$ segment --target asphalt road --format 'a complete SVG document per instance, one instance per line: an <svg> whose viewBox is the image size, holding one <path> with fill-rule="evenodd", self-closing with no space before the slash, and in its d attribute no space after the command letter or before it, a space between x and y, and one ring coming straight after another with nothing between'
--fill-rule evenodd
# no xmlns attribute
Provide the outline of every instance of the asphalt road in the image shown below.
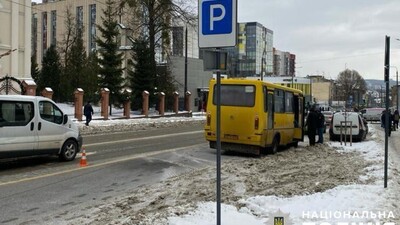
<svg viewBox="0 0 400 225"><path fill-rule="evenodd" d="M87 155L88 167L79 167L79 156L74 162L59 162L56 157L38 157L0 162L0 223L5 224L68 224L69 219L82 216L96 206L111 203L139 187L152 184L183 173L215 164L215 151L209 148L203 134L203 125L185 125L178 127L162 128L138 131L91 136L84 137L84 145Z"/></svg>

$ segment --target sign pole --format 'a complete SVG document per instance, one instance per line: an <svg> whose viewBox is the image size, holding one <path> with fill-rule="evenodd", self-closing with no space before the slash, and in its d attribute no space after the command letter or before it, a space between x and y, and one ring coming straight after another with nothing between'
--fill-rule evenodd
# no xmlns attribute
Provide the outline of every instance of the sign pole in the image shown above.
<svg viewBox="0 0 400 225"><path fill-rule="evenodd" d="M386 35L385 40L385 57L384 76L384 80L386 84L386 90L385 103L386 107L385 114L385 151L384 170L384 188L387 188L388 170L388 135L390 131L389 129L391 129L389 118L389 81L390 53L390 37Z"/></svg>
<svg viewBox="0 0 400 225"><path fill-rule="evenodd" d="M221 140L220 136L221 130L221 83L220 60L220 49L218 48L217 47L216 52L217 56L216 57L217 72L216 73L217 77L216 84L217 88L216 99L217 112L216 125L216 132L217 138L216 142L217 146L217 157L216 161L217 165L217 169L216 167L217 172L216 176L217 176L216 182L217 190L216 196L217 204L217 225L221 225Z"/></svg>
<svg viewBox="0 0 400 225"><path fill-rule="evenodd" d="M220 104L221 98L221 63L220 48L227 47L234 47L237 43L237 0L209 1L211 0L198 0L199 6L199 16L198 23L199 33L199 48L215 48L216 57L215 62L216 60L216 85L215 89L216 99L216 108L217 112L216 119L216 145L217 150L216 169L217 173L216 184L217 188L216 192L217 212L217 225L221 225L221 140L220 136L221 130L221 108Z"/></svg>

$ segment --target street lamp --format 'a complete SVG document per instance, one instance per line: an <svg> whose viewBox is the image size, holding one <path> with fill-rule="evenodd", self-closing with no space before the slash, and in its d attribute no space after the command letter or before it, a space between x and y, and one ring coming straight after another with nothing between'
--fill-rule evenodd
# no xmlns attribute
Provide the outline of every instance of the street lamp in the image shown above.
<svg viewBox="0 0 400 225"><path fill-rule="evenodd" d="M398 84L399 86L398 81L398 70L396 66L389 66L395 68L396 70L396 108L398 112L399 109L399 95ZM395 39L398 40L400 39Z"/></svg>

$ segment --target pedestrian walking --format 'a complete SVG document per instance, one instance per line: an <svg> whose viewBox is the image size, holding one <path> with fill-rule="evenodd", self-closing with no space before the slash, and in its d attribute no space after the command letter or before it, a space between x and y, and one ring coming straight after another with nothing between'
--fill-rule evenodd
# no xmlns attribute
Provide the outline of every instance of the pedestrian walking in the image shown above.
<svg viewBox="0 0 400 225"><path fill-rule="evenodd" d="M398 129L399 119L400 119L399 112L398 110L395 110L393 116L393 123L394 129Z"/></svg>
<svg viewBox="0 0 400 225"><path fill-rule="evenodd" d="M325 127L325 118L321 111L318 111L317 114L318 118L317 116L317 127L318 135L318 139L317 143L321 143L322 145L323 141L323 135Z"/></svg>
<svg viewBox="0 0 400 225"><path fill-rule="evenodd" d="M86 122L85 125L88 126L89 126L90 121L92 120L92 116L94 112L91 104L89 100L86 105L84 107L84 114L86 118Z"/></svg>
<svg viewBox="0 0 400 225"><path fill-rule="evenodd" d="M307 117L307 132L310 146L314 146L315 144L315 140L316 132L318 124L318 115L315 110L315 106L314 106L312 107L311 107Z"/></svg>
<svg viewBox="0 0 400 225"><path fill-rule="evenodd" d="M390 110L388 111L384 110L381 116L381 125L385 130L386 132L386 115L388 114L389 121L388 124L388 134L389 138L391 136L392 126L393 118L393 114L392 116Z"/></svg>

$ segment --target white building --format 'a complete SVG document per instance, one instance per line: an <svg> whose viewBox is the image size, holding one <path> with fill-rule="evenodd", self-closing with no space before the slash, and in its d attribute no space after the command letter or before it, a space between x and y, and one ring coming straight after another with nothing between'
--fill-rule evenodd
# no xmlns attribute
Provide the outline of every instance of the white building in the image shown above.
<svg viewBox="0 0 400 225"><path fill-rule="evenodd" d="M19 79L30 79L31 77L30 71L31 63L31 0L16 0L10 1L4 0L0 0L0 55L0 78L7 75Z"/></svg>

